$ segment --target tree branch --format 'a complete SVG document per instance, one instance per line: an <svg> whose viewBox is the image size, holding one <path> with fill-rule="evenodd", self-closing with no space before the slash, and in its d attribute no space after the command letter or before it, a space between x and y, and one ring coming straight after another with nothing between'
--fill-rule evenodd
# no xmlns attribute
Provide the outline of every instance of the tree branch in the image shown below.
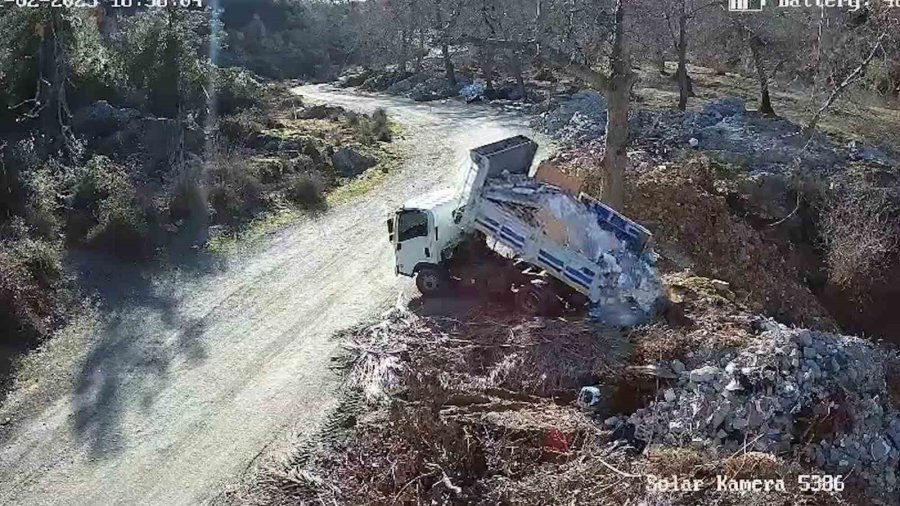
<svg viewBox="0 0 900 506"><path fill-rule="evenodd" d="M815 128L827 109L831 107L834 102L843 91L848 87L863 78L864 71L874 58L881 47L884 39L887 35L887 32L882 32L877 39L866 58L848 75L834 88L825 102L816 112L810 120L805 130L811 131Z"/></svg>
<svg viewBox="0 0 900 506"><path fill-rule="evenodd" d="M497 49L528 51L533 57L543 60L549 64L557 66L564 72L585 82L591 87L602 92L609 88L609 78L605 73L595 70L588 65L576 62L569 54L559 50L548 44L543 44L533 40L529 41L520 41L488 38L464 37L462 41L470 44Z"/></svg>

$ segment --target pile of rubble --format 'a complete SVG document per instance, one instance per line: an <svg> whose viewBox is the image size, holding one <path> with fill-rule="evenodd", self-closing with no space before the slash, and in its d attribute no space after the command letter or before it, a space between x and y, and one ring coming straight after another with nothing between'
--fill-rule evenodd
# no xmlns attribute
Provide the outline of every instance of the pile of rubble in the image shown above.
<svg viewBox="0 0 900 506"><path fill-rule="evenodd" d="M558 107L552 110L541 114L534 121L534 127L565 144L578 144L604 135L606 130L607 102L603 96L593 90L585 90L574 94L559 103Z"/></svg>
<svg viewBox="0 0 900 506"><path fill-rule="evenodd" d="M557 187L529 178L522 179L514 176L505 178L491 178L482 192L487 205L495 206L501 214L511 214L539 229L552 241L578 252L596 264L603 279L603 296L591 311L591 316L602 323L619 326L633 326L647 321L656 315L663 296L659 273L655 266L658 256L646 244L650 233L635 223L630 223L634 235L628 235L610 225L612 210L600 202L584 197L577 197ZM615 215L618 220L625 221L620 215Z"/></svg>
<svg viewBox="0 0 900 506"><path fill-rule="evenodd" d="M731 97L709 103L700 111L679 111L635 110L630 119L631 136L638 146L651 146L657 150L696 149L716 153L726 160L746 166L752 172L781 173L798 165L802 168L828 172L844 167L856 161L888 167L894 165L897 157L887 150L854 142L840 144L819 133L806 137L801 126L783 118L773 118L746 111L744 99ZM594 91L586 90L574 94L559 103L557 107L538 116L534 122L534 126L564 144L582 145L603 137L606 127L607 103L603 96Z"/></svg>
<svg viewBox="0 0 900 506"><path fill-rule="evenodd" d="M726 160L746 166L752 172L783 172L799 164L801 168L829 171L838 166L846 165L855 157L866 156L877 160L879 151L872 148L868 150L850 149L837 144L824 135L817 133L807 137L800 126L786 119L766 117L746 112L744 100L736 98L727 98L707 104L701 111L637 111L630 120L634 138L640 144L651 143L677 149L696 149L716 153Z"/></svg>
<svg viewBox="0 0 900 506"><path fill-rule="evenodd" d="M690 370L679 360L670 362L671 368L677 378L674 385L659 392L660 398L647 407L635 411L627 420L635 429L635 437L643 441L681 446L699 444L728 453L754 451L801 456L821 469L846 476L851 473L862 478L875 493L891 494L900 489L896 472L900 458L900 415L891 403L884 372L883 350L860 338L787 328L769 320L764 322L767 328L738 351L724 354L717 362ZM623 419L613 419L611 423L624 423Z"/></svg>

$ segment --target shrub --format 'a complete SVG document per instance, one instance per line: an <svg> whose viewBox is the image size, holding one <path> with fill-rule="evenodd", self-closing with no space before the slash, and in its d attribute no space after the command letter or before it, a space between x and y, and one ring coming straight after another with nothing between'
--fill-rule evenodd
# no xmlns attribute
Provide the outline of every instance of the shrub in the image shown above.
<svg viewBox="0 0 900 506"><path fill-rule="evenodd" d="M826 251L826 261L830 282L851 294L862 297L885 278L885 273L898 263L898 247L900 243L900 176L891 172L862 169L848 172L832 185L820 205L820 232Z"/></svg>
<svg viewBox="0 0 900 506"><path fill-rule="evenodd" d="M324 194L325 184L324 176L317 172L308 172L291 175L288 180L286 195L289 200L301 208L305 210L317 211L322 210L326 207L326 202Z"/></svg>
<svg viewBox="0 0 900 506"><path fill-rule="evenodd" d="M69 211L67 215L67 227L68 237L71 242L82 242L89 246L105 250L127 258L142 257L150 252L149 233L146 210L139 205L135 188L124 168L111 162L107 157L95 156L84 166L75 169L71 177L72 194L69 200Z"/></svg>
<svg viewBox="0 0 900 506"><path fill-rule="evenodd" d="M385 142L390 142L392 137L389 122L387 114L385 110L379 107L373 114L371 118L370 125L373 135L378 141Z"/></svg>
<svg viewBox="0 0 900 506"><path fill-rule="evenodd" d="M248 70L237 68L218 69L217 78L217 102L219 114L231 114L240 109L244 109L260 105L262 95L264 90L262 85Z"/></svg>
<svg viewBox="0 0 900 506"><path fill-rule="evenodd" d="M59 280L61 270L60 247L47 241L23 239L0 243L0 340L15 347L22 347L46 334L51 327L53 319L58 312L57 307L59 303L56 290L52 289Z"/></svg>
<svg viewBox="0 0 900 506"><path fill-rule="evenodd" d="M61 255L61 249L59 245L46 240L32 239L25 238L14 243L11 249L20 263L25 269L30 279L44 288L50 287L59 281L62 272Z"/></svg>
<svg viewBox="0 0 900 506"><path fill-rule="evenodd" d="M347 121L350 126L355 129L359 136L361 141L367 144L372 144L376 142L388 142L392 140L392 136L386 110L379 108L370 116L360 115L348 113L347 117Z"/></svg>
<svg viewBox="0 0 900 506"><path fill-rule="evenodd" d="M25 174L25 185L28 196L25 213L26 221L30 228L40 236L48 238L57 235L61 222L58 215L61 204L59 197L63 189L59 174L61 167L55 162L51 160L40 167Z"/></svg>
<svg viewBox="0 0 900 506"><path fill-rule="evenodd" d="M259 110L252 109L220 118L217 124L220 138L231 145L244 146L254 146L262 136L262 132L266 129L266 125L261 122L259 118L262 114Z"/></svg>
<svg viewBox="0 0 900 506"><path fill-rule="evenodd" d="M170 221L189 220L206 220L209 215L209 207L207 191L202 180L202 171L187 166L181 169L169 188L167 209Z"/></svg>
<svg viewBox="0 0 900 506"><path fill-rule="evenodd" d="M214 212L214 218L217 223L232 223L248 216L250 212L258 208L261 202L262 186L249 165L238 154L217 154L208 164L206 168L206 184L209 202Z"/></svg>

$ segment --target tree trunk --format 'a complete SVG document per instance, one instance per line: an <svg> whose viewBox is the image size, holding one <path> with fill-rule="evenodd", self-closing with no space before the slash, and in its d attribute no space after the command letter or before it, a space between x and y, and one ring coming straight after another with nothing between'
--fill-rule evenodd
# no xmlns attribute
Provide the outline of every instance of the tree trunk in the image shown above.
<svg viewBox="0 0 900 506"><path fill-rule="evenodd" d="M526 97L526 91L524 79L522 69L520 65L516 71L515 78L517 87L519 94L522 98L523 101Z"/></svg>
<svg viewBox="0 0 900 506"><path fill-rule="evenodd" d="M685 0L680 1L680 11L678 21L678 29L679 29L677 49L678 65L676 76L678 81L679 91L679 97L678 108L682 111L686 110L688 97L692 95L692 89L686 66L686 55L687 43L686 30L687 16L685 10Z"/></svg>
<svg viewBox="0 0 900 506"><path fill-rule="evenodd" d="M402 72L406 72L408 67L409 39L410 39L408 30L404 29L401 32L401 41L400 56L398 64L398 69Z"/></svg>
<svg viewBox="0 0 900 506"><path fill-rule="evenodd" d="M749 42L751 53L754 63L760 88L760 99L759 112L766 115L775 116L776 114L772 106L770 96L768 85L768 78L762 53L764 45L758 35L754 33L750 37L750 42Z"/></svg>
<svg viewBox="0 0 900 506"><path fill-rule="evenodd" d="M448 45L442 42L441 47L442 58L446 76L448 83L453 89L457 88L458 84L455 76L455 72Z"/></svg>
<svg viewBox="0 0 900 506"><path fill-rule="evenodd" d="M628 83L612 75L611 86L607 93L608 109L607 128L604 157L602 161L602 184L601 200L615 209L621 210L624 202L624 173L627 163L626 149L628 134L628 119L630 92Z"/></svg>
<svg viewBox="0 0 900 506"><path fill-rule="evenodd" d="M514 76L516 83L517 94L524 100L526 95L526 91L523 73L523 64L519 54L513 51L509 55L510 69Z"/></svg>
<svg viewBox="0 0 900 506"><path fill-rule="evenodd" d="M481 65L482 71L486 84L486 91L489 95L489 98L494 91L493 77L494 63L494 55L492 50L486 48L482 48L481 53Z"/></svg>
<svg viewBox="0 0 900 506"><path fill-rule="evenodd" d="M435 2L435 21L437 26L440 31L440 40L442 59L443 64L447 81L449 86L454 89L458 88L458 83L455 76L455 71L449 50L449 46L447 43L447 32L450 28L444 26L443 15L440 0Z"/></svg>
<svg viewBox="0 0 900 506"><path fill-rule="evenodd" d="M420 28L419 33L418 45L416 53L415 72L418 73L422 73L423 69L423 61L425 54L426 49L425 36L425 30Z"/></svg>
<svg viewBox="0 0 900 506"><path fill-rule="evenodd" d="M611 56L611 72L607 88L608 113L604 155L601 165L602 186L601 200L615 209L622 210L624 202L624 174L627 163L628 117L631 87L633 80L629 62L624 46L624 0L617 0L615 10L615 30Z"/></svg>

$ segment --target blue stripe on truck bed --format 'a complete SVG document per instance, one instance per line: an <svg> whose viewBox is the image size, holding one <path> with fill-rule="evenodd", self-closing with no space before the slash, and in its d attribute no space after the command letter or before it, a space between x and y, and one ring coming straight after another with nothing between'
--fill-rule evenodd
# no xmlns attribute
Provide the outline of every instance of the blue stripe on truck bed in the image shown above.
<svg viewBox="0 0 900 506"><path fill-rule="evenodd" d="M579 271L567 266L565 269L565 273L571 280L574 276L582 285L587 286L591 283L592 279L588 277L583 273Z"/></svg>
<svg viewBox="0 0 900 506"><path fill-rule="evenodd" d="M518 240L507 232L505 228L501 228L500 233L501 238L505 239L512 244L520 248L524 246L524 242Z"/></svg>
<svg viewBox="0 0 900 506"><path fill-rule="evenodd" d="M559 270L561 270L564 268L564 264L562 261L545 250L541 249L538 254L539 258Z"/></svg>
<svg viewBox="0 0 900 506"><path fill-rule="evenodd" d="M504 225L501 229L501 233L507 233L511 238L516 240L524 244L525 237L519 234L514 230L508 226Z"/></svg>
<svg viewBox="0 0 900 506"><path fill-rule="evenodd" d="M480 219L476 219L476 222L480 224L493 232L497 232L497 227L485 221Z"/></svg>
<svg viewBox="0 0 900 506"><path fill-rule="evenodd" d="M569 279L575 283L589 290L589 285L582 279L578 276L578 272L570 268L565 268L564 275Z"/></svg>

